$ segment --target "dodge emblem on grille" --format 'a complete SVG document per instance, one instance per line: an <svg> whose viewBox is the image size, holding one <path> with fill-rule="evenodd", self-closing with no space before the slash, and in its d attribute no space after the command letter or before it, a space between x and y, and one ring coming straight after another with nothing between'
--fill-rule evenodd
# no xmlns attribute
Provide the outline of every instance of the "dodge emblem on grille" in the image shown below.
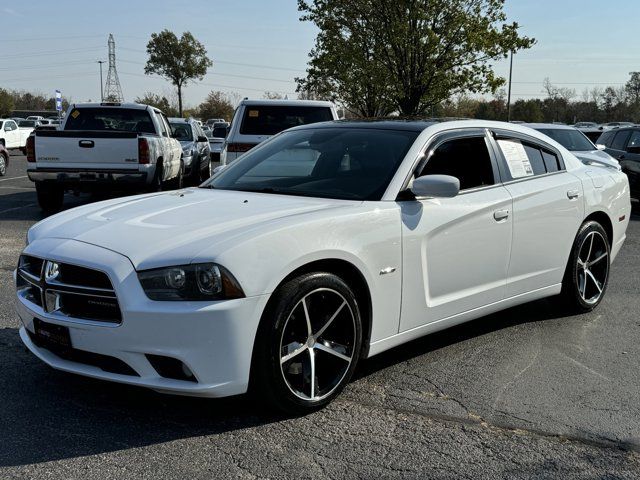
<svg viewBox="0 0 640 480"><path fill-rule="evenodd" d="M47 261L46 264L44 272L44 276L46 281L50 281L56 279L59 273L59 264L55 262L49 261Z"/></svg>

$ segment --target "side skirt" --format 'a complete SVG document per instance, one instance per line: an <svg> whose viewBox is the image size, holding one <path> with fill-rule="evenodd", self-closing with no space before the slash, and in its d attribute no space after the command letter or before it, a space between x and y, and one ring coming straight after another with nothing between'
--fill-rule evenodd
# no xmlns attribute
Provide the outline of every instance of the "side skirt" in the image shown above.
<svg viewBox="0 0 640 480"><path fill-rule="evenodd" d="M519 295L442 319L411 329L372 343L370 345L367 357L368 358L405 343L420 337L458 325L477 318L521 304L561 293L561 283Z"/></svg>

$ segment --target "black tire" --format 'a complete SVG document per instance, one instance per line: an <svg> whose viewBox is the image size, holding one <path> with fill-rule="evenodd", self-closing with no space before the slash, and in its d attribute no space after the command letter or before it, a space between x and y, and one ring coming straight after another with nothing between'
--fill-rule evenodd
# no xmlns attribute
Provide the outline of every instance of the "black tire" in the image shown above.
<svg viewBox="0 0 640 480"><path fill-rule="evenodd" d="M61 186L54 184L39 182L35 183L38 203L43 212L47 214L55 213L61 210L64 199L64 190Z"/></svg>
<svg viewBox="0 0 640 480"><path fill-rule="evenodd" d="M569 313L583 313L591 311L598 306L604 297L608 285L610 262L610 245L607 233L597 221L588 221L581 226L574 241L562 284L562 289L559 299Z"/></svg>
<svg viewBox="0 0 640 480"><path fill-rule="evenodd" d="M200 171L200 180L199 178L200 183L204 182L210 178L212 173L211 168L211 162L210 155L206 155L206 161L207 163L205 168L201 170Z"/></svg>
<svg viewBox="0 0 640 480"><path fill-rule="evenodd" d="M201 161L199 158L196 162L195 157L192 161L191 169L188 180L188 184L191 186L196 186L200 184L200 179L201 175L200 171L201 167Z"/></svg>
<svg viewBox="0 0 640 480"><path fill-rule="evenodd" d="M304 274L287 282L276 291L262 317L255 341L252 363L251 393L262 401L266 400L269 406L294 415L309 413L325 406L333 400L350 380L360 356L362 341L362 323L356 298L347 284L338 276L324 271ZM309 315L305 316L305 308Z"/></svg>
<svg viewBox="0 0 640 480"><path fill-rule="evenodd" d="M147 189L150 192L161 192L164 186L163 177L164 177L163 173L163 165L160 160L156 165L154 176L151 183Z"/></svg>
<svg viewBox="0 0 640 480"><path fill-rule="evenodd" d="M181 159L180 164L180 166L179 171L176 177L172 180L172 185L170 186L174 189L178 190L183 188L184 184L184 165Z"/></svg>
<svg viewBox="0 0 640 480"><path fill-rule="evenodd" d="M0 153L0 176L5 176L9 161L8 154L9 153L4 153Z"/></svg>

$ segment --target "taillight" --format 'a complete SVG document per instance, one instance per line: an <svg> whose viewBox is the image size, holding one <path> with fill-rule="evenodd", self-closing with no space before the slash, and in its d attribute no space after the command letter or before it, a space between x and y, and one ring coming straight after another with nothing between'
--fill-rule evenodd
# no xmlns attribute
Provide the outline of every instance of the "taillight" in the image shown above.
<svg viewBox="0 0 640 480"><path fill-rule="evenodd" d="M228 143L227 146L227 151L229 152L238 153L242 153L248 151L252 148L256 146L256 144L246 143Z"/></svg>
<svg viewBox="0 0 640 480"><path fill-rule="evenodd" d="M35 137L33 136L29 136L26 141L26 149L27 161L30 162L36 162L35 149Z"/></svg>
<svg viewBox="0 0 640 480"><path fill-rule="evenodd" d="M149 146L148 142L146 138L138 138L138 154L139 164L150 164L150 155Z"/></svg>

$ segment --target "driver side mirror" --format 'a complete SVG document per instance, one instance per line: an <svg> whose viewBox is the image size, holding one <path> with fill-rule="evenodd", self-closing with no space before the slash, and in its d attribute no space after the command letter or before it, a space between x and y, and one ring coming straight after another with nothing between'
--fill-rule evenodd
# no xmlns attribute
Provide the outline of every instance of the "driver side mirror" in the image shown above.
<svg viewBox="0 0 640 480"><path fill-rule="evenodd" d="M458 195L460 188L460 182L458 178L447 175L425 175L414 179L410 190L417 198L424 197L429 197L450 198Z"/></svg>
<svg viewBox="0 0 640 480"><path fill-rule="evenodd" d="M606 149L606 145L600 144L596 144L596 146L597 150L604 151Z"/></svg>
<svg viewBox="0 0 640 480"><path fill-rule="evenodd" d="M208 142L208 138L206 136L202 136L202 135L197 137L197 142Z"/></svg>

